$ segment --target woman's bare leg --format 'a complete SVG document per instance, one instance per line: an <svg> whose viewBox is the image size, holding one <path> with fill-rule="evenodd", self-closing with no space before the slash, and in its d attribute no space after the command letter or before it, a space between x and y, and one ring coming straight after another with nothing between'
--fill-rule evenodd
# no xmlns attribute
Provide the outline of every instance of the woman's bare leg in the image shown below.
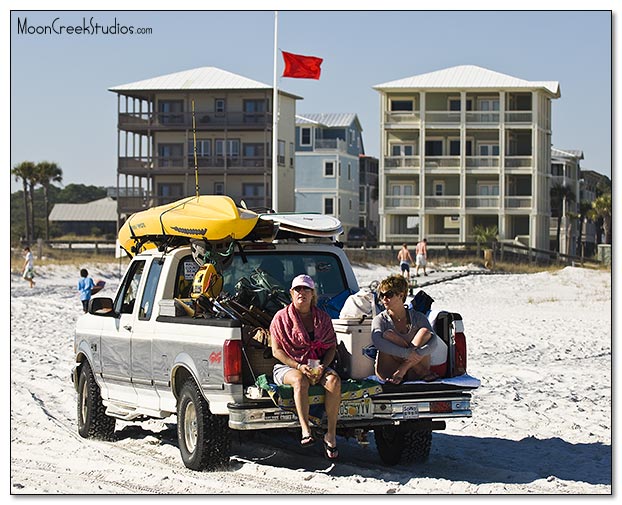
<svg viewBox="0 0 622 505"><path fill-rule="evenodd" d="M283 379L284 384L293 386L294 401L301 428L303 438L312 434L311 433L309 422L309 389L310 383L306 376L297 370L292 369L286 373Z"/></svg>
<svg viewBox="0 0 622 505"><path fill-rule="evenodd" d="M332 447L336 447L336 432L337 420L341 398L341 379L335 374L329 372L323 376L320 382L325 390L325 407L327 418L327 432L324 440Z"/></svg>

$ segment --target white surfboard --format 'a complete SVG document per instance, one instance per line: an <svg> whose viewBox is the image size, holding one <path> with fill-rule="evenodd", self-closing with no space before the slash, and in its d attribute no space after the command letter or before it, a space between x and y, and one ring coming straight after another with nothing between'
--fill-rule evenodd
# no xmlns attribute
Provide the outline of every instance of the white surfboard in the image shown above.
<svg viewBox="0 0 622 505"><path fill-rule="evenodd" d="M308 236L321 237L329 237L336 236L344 232L340 220L335 217L321 214L303 213L292 213L272 214L268 213L259 215L261 220L270 220L279 224L279 230L281 230Z"/></svg>

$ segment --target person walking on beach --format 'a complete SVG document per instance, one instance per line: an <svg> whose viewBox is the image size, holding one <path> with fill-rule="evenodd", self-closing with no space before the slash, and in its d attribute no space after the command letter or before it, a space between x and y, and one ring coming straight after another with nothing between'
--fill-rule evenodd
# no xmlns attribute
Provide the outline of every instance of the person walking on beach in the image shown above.
<svg viewBox="0 0 622 505"><path fill-rule="evenodd" d="M82 303L84 313L88 313L88 303L91 298L92 290L95 285L93 279L89 275L87 269L82 268L80 271L81 278L78 282L78 286L77 289L80 294L80 299Z"/></svg>
<svg viewBox="0 0 622 505"><path fill-rule="evenodd" d="M423 269L424 276L428 276L426 271L427 259L427 239L425 238L417 244L416 247L416 261L415 276L418 277L419 275L419 268L422 267Z"/></svg>
<svg viewBox="0 0 622 505"><path fill-rule="evenodd" d="M409 280L410 274L410 264L414 261L409 251L406 242L402 246L402 247L398 253L397 258L400 264L401 273L403 277Z"/></svg>
<svg viewBox="0 0 622 505"><path fill-rule="evenodd" d="M30 289L34 287L35 283L33 279L34 277L34 258L33 254L27 245L24 249L24 257L25 259L23 267L23 272L22 277L30 283Z"/></svg>

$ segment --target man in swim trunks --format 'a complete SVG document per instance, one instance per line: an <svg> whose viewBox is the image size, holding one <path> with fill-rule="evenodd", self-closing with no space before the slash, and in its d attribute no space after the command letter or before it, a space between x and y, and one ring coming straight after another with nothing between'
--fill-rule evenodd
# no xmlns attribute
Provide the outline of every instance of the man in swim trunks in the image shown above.
<svg viewBox="0 0 622 505"><path fill-rule="evenodd" d="M416 245L416 263L415 276L418 277L419 275L419 268L422 267L423 269L424 276L428 275L426 271L427 257L427 239L425 238Z"/></svg>
<svg viewBox="0 0 622 505"><path fill-rule="evenodd" d="M414 261L407 247L407 243L403 243L402 247L398 253L397 258L400 263L400 267L402 275L408 280L410 276L410 264Z"/></svg>

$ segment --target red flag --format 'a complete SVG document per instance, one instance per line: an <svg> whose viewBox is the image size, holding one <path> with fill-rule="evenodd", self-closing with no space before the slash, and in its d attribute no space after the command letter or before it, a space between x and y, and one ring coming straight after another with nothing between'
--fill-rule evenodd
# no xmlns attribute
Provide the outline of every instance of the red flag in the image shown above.
<svg viewBox="0 0 622 505"><path fill-rule="evenodd" d="M304 56L282 51L285 64L285 68L282 77L300 78L319 79L320 77L322 58L311 56Z"/></svg>

